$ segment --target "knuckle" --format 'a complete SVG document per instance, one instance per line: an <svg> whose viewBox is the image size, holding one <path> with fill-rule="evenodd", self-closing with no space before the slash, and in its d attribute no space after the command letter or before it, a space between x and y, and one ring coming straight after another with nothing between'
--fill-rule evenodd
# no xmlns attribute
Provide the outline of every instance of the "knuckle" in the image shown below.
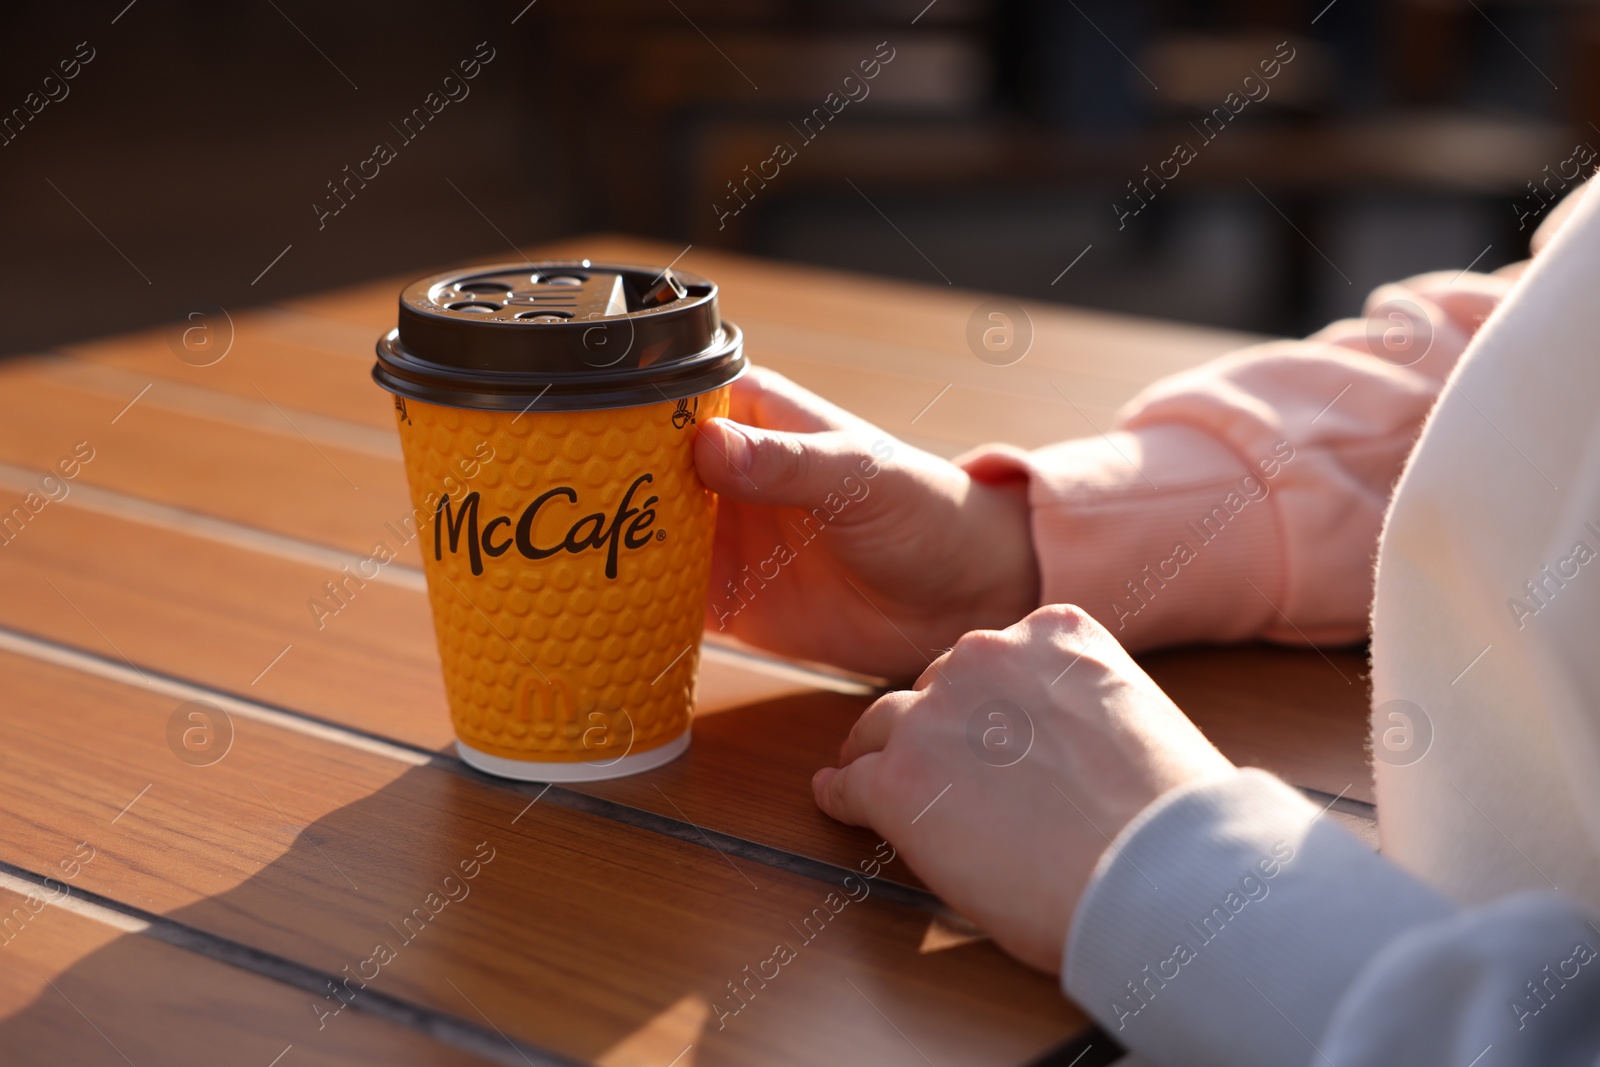
<svg viewBox="0 0 1600 1067"><path fill-rule="evenodd" d="M882 716L897 719L918 696L913 691L901 689L882 694L866 709L857 721L858 726L870 716L875 717Z"/></svg>
<svg viewBox="0 0 1600 1067"><path fill-rule="evenodd" d="M974 630L963 634L957 641L951 651L951 656L965 658L974 656L987 657L1010 646L1011 641L1005 631L991 630Z"/></svg>
<svg viewBox="0 0 1600 1067"><path fill-rule="evenodd" d="M1085 625L1094 625L1094 620L1089 613L1077 605L1069 603L1055 603L1041 606L1028 617L1048 620L1058 624L1075 628Z"/></svg>
<svg viewBox="0 0 1600 1067"><path fill-rule="evenodd" d="M909 691L892 691L879 697L862 712L850 729L847 740L847 746L859 746L864 744L864 739L874 732L881 732L886 738L894 735L910 703L917 695Z"/></svg>
<svg viewBox="0 0 1600 1067"><path fill-rule="evenodd" d="M943 668L939 673L939 679L948 681L944 674L951 671L965 672L991 665L1008 651L1012 643L1007 634L1001 631L989 630L974 630L963 634L942 658Z"/></svg>
<svg viewBox="0 0 1600 1067"><path fill-rule="evenodd" d="M1100 623L1087 611L1075 604L1047 604L1033 611L1017 625L1029 629L1042 629L1049 633L1069 635L1077 644L1086 643L1108 633Z"/></svg>

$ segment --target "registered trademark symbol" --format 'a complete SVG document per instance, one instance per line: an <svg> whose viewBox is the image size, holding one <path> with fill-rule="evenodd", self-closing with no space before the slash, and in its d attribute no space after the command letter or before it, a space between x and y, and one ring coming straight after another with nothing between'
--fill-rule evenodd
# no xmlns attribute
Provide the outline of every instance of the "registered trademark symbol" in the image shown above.
<svg viewBox="0 0 1600 1067"><path fill-rule="evenodd" d="M655 539L658 541L664 541L666 537L665 531L659 530L655 532Z"/></svg>

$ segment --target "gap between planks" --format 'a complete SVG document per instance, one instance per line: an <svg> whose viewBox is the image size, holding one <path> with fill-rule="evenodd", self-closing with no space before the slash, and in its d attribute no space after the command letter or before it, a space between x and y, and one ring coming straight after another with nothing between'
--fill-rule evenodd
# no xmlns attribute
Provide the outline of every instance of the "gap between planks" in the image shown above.
<svg viewBox="0 0 1600 1067"><path fill-rule="evenodd" d="M204 699L230 714L411 766L429 767L554 804L740 858L833 886L853 870L564 786L500 779L481 773L449 753L429 750L189 681L150 668L142 669L19 631L0 626L0 649L134 688L143 688L182 701ZM882 899L959 924L964 924L934 894L885 879L880 882ZM1358 801L1342 799L1326 805L1356 819L1373 820L1373 808ZM1315 801L1329 802L1327 794L1303 788L1299 791Z"/></svg>
<svg viewBox="0 0 1600 1067"><path fill-rule="evenodd" d="M61 504L307 565L335 570L362 563L360 555L92 485L77 485ZM869 695L882 690L881 681L862 677L837 674L706 639L701 646L705 659L802 685L847 695ZM381 568L371 580L421 594L427 590L423 571L419 568L393 562ZM1370 822L1376 819L1374 805L1304 787L1296 787L1316 804L1331 804L1332 811ZM0 486L24 493L36 489L40 472L0 462ZM296 712L282 712L305 722L322 722ZM366 736L344 727L327 727L353 736ZM196 692L221 693L196 685ZM387 739L372 737L368 740L388 744Z"/></svg>
<svg viewBox="0 0 1600 1067"><path fill-rule="evenodd" d="M79 484L60 502L67 506L282 559L294 563L337 571L344 567L356 568L368 560L359 554L272 532L90 484ZM874 679L836 674L707 639L702 645L703 657L785 681L848 695L869 695L882 688ZM427 592L423 569L399 563L388 563L367 580L419 593ZM0 487L19 492L36 491L43 473L0 462Z"/></svg>
<svg viewBox="0 0 1600 1067"><path fill-rule="evenodd" d="M38 896L49 905L132 935L150 937L168 945L317 996L323 996L341 977L174 920L74 885L62 896L60 882L0 858L0 887L25 896ZM515 1067L578 1067L576 1061L451 1015L366 987L360 996L346 1002L347 1006L428 1036L493 1062Z"/></svg>
<svg viewBox="0 0 1600 1067"><path fill-rule="evenodd" d="M340 977L79 887L60 893L60 884L42 874L0 859L0 887L26 897L45 891L46 904L134 936L146 936L177 949L233 967L272 982L321 997ZM425 1034L435 1040L508 1067L579 1067L579 1063L549 1050L402 998L368 988L348 1005L389 1023ZM1124 1050L1102 1030L1093 1025L1030 1063L1027 1067L1109 1067L1121 1058Z"/></svg>
<svg viewBox="0 0 1600 1067"><path fill-rule="evenodd" d="M415 767L427 767L562 807L684 842L832 886L855 874L854 870L564 786L502 779L474 770L450 752L430 750L324 720L299 711L251 699L145 667L140 668L7 627L0 627L0 650L181 701L202 700L236 716ZM878 895L885 900L961 926L965 924L931 893L885 879L878 879Z"/></svg>
<svg viewBox="0 0 1600 1067"><path fill-rule="evenodd" d="M32 370L53 383L120 400L152 385L158 386L142 404L180 414L203 418L288 439L305 436L321 444L396 462L403 460L399 437L391 430L249 396L219 390L78 357L51 355L21 362L13 366Z"/></svg>

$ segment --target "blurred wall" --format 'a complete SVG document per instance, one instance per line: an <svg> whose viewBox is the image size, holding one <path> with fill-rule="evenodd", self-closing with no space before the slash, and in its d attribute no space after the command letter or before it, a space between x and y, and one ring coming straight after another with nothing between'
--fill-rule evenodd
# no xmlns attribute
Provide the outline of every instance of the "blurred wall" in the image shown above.
<svg viewBox="0 0 1600 1067"><path fill-rule="evenodd" d="M0 217L3 221L0 290L6 351L175 318L198 301L234 307L506 248L506 241L535 238L566 229L563 209L544 192L555 154L526 123L536 90L532 14L511 28L497 5L408 3L335 5L286 0L210 3L192 0L119 0L111 4L11 6L0 42L0 110L22 107L85 41L94 54L49 102L0 148ZM487 40L494 57L447 100L442 83ZM328 183L339 183L348 205L332 217L320 217L316 205L336 204ZM394 146L395 159L363 167L380 142ZM424 103L432 91L447 102L435 116ZM401 125L420 106L430 120Z"/></svg>
<svg viewBox="0 0 1600 1067"><path fill-rule="evenodd" d="M1356 309L1372 284L1422 269L1496 266L1521 256L1539 214L1600 140L1600 32L1590 4L1453 0L1161 3L1150 0L667 0L575 0L327 5L295 0L210 4L187 0L117 2L10 11L0 46L0 291L9 353L177 317L199 302L236 307L376 276L413 272L557 235L612 229L952 284L1250 329L1297 332Z"/></svg>

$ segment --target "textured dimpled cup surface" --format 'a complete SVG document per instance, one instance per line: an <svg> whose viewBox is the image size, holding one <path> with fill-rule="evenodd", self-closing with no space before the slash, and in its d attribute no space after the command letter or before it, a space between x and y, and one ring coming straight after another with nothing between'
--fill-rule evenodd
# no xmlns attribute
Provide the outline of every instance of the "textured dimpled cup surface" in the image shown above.
<svg viewBox="0 0 1600 1067"><path fill-rule="evenodd" d="M675 402L592 412L517 413L472 411L407 401L396 411L414 505L426 513L440 512L424 545L429 590L455 731L473 749L502 759L598 763L658 749L686 736L694 693L716 503L693 470L692 426ZM727 414L727 388L691 401L687 409L698 418Z"/></svg>
<svg viewBox="0 0 1600 1067"><path fill-rule="evenodd" d="M717 502L693 469L693 442L701 420L727 414L730 382L745 368L738 329L717 319L714 286L702 279L661 270L562 263L473 269L422 280L401 294L401 326L381 340L374 378L391 392L422 546L426 577L454 728L463 760L489 773L540 781L596 780L650 769L674 758L688 747ZM413 311L443 319L406 331L408 298Z"/></svg>

